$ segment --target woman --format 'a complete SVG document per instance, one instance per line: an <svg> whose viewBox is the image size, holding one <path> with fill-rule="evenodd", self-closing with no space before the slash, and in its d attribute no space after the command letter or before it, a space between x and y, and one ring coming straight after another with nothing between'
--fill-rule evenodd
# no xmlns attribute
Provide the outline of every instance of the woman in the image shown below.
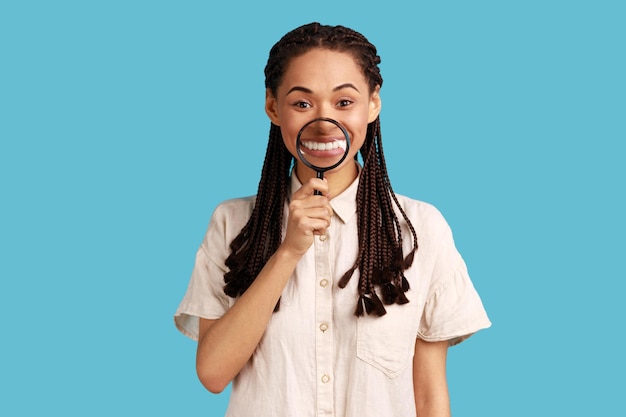
<svg viewBox="0 0 626 417"><path fill-rule="evenodd" d="M185 334L199 341L196 362L199 379L210 392L221 392L232 380L233 386L227 416L249 417L256 416L449 416L450 410L446 379L446 349L490 324L445 220L433 206L395 194L389 182L382 147L380 124L382 78L376 49L362 34L341 26L334 27L311 23L288 32L271 50L266 68L266 112L271 121L269 142L257 196L226 201L216 208L199 251L187 292L175 316L176 326ZM339 125L343 126L350 140L348 155L341 164L318 179L315 170L298 161L296 144L299 131L311 120L324 117L338 121L320 134L319 142L343 137ZM307 153L317 166L337 160L337 147L327 150Z"/></svg>

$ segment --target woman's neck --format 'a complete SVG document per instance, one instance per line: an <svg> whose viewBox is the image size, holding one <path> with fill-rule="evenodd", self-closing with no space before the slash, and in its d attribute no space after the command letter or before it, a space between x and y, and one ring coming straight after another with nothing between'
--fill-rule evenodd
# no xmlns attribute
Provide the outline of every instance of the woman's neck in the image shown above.
<svg viewBox="0 0 626 417"><path fill-rule="evenodd" d="M352 160L347 161L338 168L324 173L324 177L328 183L329 187L329 194L331 198L340 194L352 184L359 174L359 167L356 161ZM300 163L296 163L295 172L301 183L305 183L310 179L316 177L317 173L313 170Z"/></svg>

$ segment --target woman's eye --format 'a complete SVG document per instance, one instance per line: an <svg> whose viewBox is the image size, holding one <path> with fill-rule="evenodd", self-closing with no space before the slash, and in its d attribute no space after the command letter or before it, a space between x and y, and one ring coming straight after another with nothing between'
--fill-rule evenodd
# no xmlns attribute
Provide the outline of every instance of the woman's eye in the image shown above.
<svg viewBox="0 0 626 417"><path fill-rule="evenodd" d="M310 103L302 101L294 103L294 106L303 109L309 108L311 107Z"/></svg>
<svg viewBox="0 0 626 417"><path fill-rule="evenodd" d="M348 106L353 103L351 100L343 99L345 100L340 100L338 103L338 107L344 107Z"/></svg>

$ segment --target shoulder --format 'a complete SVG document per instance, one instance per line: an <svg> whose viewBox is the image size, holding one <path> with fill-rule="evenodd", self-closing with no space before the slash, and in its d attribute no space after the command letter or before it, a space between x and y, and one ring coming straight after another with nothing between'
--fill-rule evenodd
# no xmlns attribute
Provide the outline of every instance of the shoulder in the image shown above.
<svg viewBox="0 0 626 417"><path fill-rule="evenodd" d="M256 196L249 196L245 197L235 198L223 201L215 208L212 218L215 220L220 219L227 219L230 221L235 221L239 218L243 218L247 221L251 214L256 200Z"/></svg>
<svg viewBox="0 0 626 417"><path fill-rule="evenodd" d="M206 247L227 247L230 243L239 233L248 221L254 208L256 196L248 196L226 200L218 204L211 217L203 244Z"/></svg>
<svg viewBox="0 0 626 417"><path fill-rule="evenodd" d="M423 201L413 199L404 195L396 194L397 199L400 206L403 210L412 224L419 236L427 235L432 237L445 235L450 233L450 229L446 220L440 210L433 205Z"/></svg>

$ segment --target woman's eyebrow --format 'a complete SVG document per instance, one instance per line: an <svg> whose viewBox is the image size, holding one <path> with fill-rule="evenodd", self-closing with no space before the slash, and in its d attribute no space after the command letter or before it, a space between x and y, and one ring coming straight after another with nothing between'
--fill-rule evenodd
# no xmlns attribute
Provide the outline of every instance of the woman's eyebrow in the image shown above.
<svg viewBox="0 0 626 417"><path fill-rule="evenodd" d="M355 90L360 93L360 92L356 87L356 86L351 83L345 83L334 88L333 91L334 92L338 91L345 88L351 88Z"/></svg>
<svg viewBox="0 0 626 417"><path fill-rule="evenodd" d="M295 91L300 91L308 94L312 94L313 92L313 91L305 87L299 86L295 86L291 88L285 95L289 95L291 93Z"/></svg>
<svg viewBox="0 0 626 417"><path fill-rule="evenodd" d="M302 86L295 86L288 90L288 92L284 95L288 95L294 91L298 91L303 92L307 94L311 94L314 92L310 89ZM345 83L333 88L333 92L336 92L343 89L347 88L351 88L360 93L360 92L353 83Z"/></svg>

